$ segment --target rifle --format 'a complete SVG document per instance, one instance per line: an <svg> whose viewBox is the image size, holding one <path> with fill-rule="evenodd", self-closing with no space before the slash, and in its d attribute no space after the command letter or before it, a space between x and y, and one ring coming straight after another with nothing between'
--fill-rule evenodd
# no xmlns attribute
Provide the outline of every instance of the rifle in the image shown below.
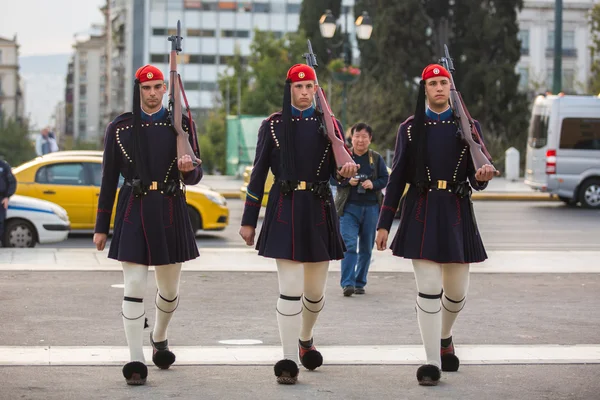
<svg viewBox="0 0 600 400"><path fill-rule="evenodd" d="M169 78L169 99L168 106L170 113L171 124L177 135L177 155L178 159L185 155L189 155L195 168L198 164L196 154L199 154L196 133L189 106L183 87L181 77L177 71L177 55L182 51L181 44L181 25L178 19L176 35L168 37L168 40L172 42L169 63L170 67ZM190 145L188 133L184 131L182 124L182 112L181 95L183 95L189 120L189 129L192 135L193 139L194 148Z"/></svg>
<svg viewBox="0 0 600 400"><path fill-rule="evenodd" d="M470 154L476 171L486 164L492 165L495 175L499 175L499 173L492 164L490 155L486 148L484 143L476 128L474 120L470 115L465 105L461 95L456 88L453 77L454 67L452 58L450 57L447 45L444 44L445 56L440 59L439 63L450 72L450 105L455 119L458 123L458 132L469 145Z"/></svg>
<svg viewBox="0 0 600 400"><path fill-rule="evenodd" d="M319 86L317 78L315 80L315 84L317 89L315 97L315 108L323 117L323 121L325 125L325 129L328 137L332 145L333 152L337 167L339 169L347 163L354 163L349 150L346 146L334 115L327 101L323 89ZM314 69L316 77L316 69L318 66L316 55L314 54L310 40L308 40L308 53L303 54L305 56L307 65Z"/></svg>

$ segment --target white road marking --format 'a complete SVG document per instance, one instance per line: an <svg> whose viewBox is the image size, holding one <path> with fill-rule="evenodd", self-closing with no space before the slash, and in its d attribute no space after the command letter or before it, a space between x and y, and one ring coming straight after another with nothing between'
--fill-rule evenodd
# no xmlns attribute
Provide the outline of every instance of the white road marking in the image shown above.
<svg viewBox="0 0 600 400"><path fill-rule="evenodd" d="M219 343L226 345L253 345L260 344L264 343L260 340L248 339L232 339L230 340L220 340Z"/></svg>
<svg viewBox="0 0 600 400"><path fill-rule="evenodd" d="M114 284L110 286L113 288L120 288L120 289L124 288L124 284Z"/></svg>
<svg viewBox="0 0 600 400"><path fill-rule="evenodd" d="M471 271L477 273L600 273L600 251L562 251L542 250L538 251L516 250L509 251L497 250L488 252L488 259L484 262L471 265ZM107 254L88 249L64 249L54 250L42 249L38 250L32 249L0 249L0 271L122 271L121 263L106 258ZM184 271L263 272L276 272L275 260L258 256L255 250L249 249L201 248L199 258L184 263ZM382 252L374 251L370 272L413 272L411 260L395 257L390 250ZM340 271L340 261L333 261L330 267L330 271ZM59 261L71 259L71 254L77 262Z"/></svg>
<svg viewBox="0 0 600 400"><path fill-rule="evenodd" d="M520 364L600 364L600 344L585 345L457 345L457 355L463 364L479 365ZM121 365L129 361L129 353L127 347L93 346L34 346L22 347L2 346L0 350L0 365L85 365L92 366ZM171 350L177 355L177 365L271 365L282 357L282 349L278 346L172 346ZM424 362L425 354L422 346L323 346L319 347L327 365L418 365ZM151 348L145 347L146 360L151 360Z"/></svg>

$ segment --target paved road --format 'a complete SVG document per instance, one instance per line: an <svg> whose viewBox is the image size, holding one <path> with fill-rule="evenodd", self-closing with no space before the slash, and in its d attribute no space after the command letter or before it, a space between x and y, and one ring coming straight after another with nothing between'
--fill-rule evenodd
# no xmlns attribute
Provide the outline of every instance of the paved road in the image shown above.
<svg viewBox="0 0 600 400"><path fill-rule="evenodd" d="M475 203L478 223L487 249L492 250L598 250L600 233L600 210L590 210L569 207L560 202L508 202L480 201ZM198 234L197 241L199 247L245 247L238 234L243 204L239 199L228 200L231 218L230 224L224 231ZM91 246L91 234L72 234L68 240L62 243L39 246L53 248L82 248ZM391 231L396 232L397 220Z"/></svg>

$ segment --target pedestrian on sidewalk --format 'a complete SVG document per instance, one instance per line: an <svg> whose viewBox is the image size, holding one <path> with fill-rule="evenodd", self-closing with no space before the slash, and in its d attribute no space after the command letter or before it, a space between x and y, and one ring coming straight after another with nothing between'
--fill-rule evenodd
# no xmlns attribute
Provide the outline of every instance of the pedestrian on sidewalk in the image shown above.
<svg viewBox="0 0 600 400"><path fill-rule="evenodd" d="M378 250L385 250L390 228L406 183L411 183L402 208L400 225L391 246L394 256L412 259L418 295L416 302L417 316L428 363L418 368L417 378L420 385L437 385L442 371L457 371L459 366L459 360L455 354L452 336L452 326L465 303L469 282L469 264L486 260L487 256L477 227L470 197L472 188L483 191L493 176L493 167L487 164L476 171L470 156L468 144L458 135L452 110L449 105L450 73L440 65L432 64L423 69L415 114L401 124L397 136L393 165L378 223L376 242ZM480 125L476 122L476 128L481 136Z"/></svg>
<svg viewBox="0 0 600 400"><path fill-rule="evenodd" d="M372 140L372 127L360 121L351 128L352 156L356 164L361 165L357 175L351 178L342 180L341 182L333 181L337 188L335 199L336 210L340 218L340 226L343 239L347 249L341 262L341 277L340 282L344 296L348 297L354 294L360 295L364 294L374 243L377 223L383 198L382 189L386 186L389 176L385 162L380 154L369 148Z"/></svg>
<svg viewBox="0 0 600 400"><path fill-rule="evenodd" d="M50 131L47 127L42 129L40 133L36 139L36 143L35 147L36 149L36 153L39 157L49 153L55 152L59 150L54 134L50 132Z"/></svg>
<svg viewBox="0 0 600 400"><path fill-rule="evenodd" d="M133 112L124 113L111 122L106 129L102 179L93 241L100 252L105 248L120 174L126 179L119 192L113 234L108 257L122 262L124 281L124 296L122 304L122 317L130 355L130 362L125 365L122 372L129 385L145 385L148 372L143 352L143 330L146 326L144 299L147 286L148 265L154 265L157 290L155 298L156 311L154 328L150 334L154 365L165 370L175 362L175 356L169 349L166 330L179 303L179 288L182 262L194 259L199 255L186 204L184 184L193 185L201 181L202 171L200 163L195 168L190 156L186 155L178 159L175 134L171 124L170 113L161 105L166 88L162 71L153 66L145 65L137 70L135 77ZM184 114L183 129L189 131L190 122ZM198 139L190 133L189 138L191 144Z"/></svg>
<svg viewBox="0 0 600 400"><path fill-rule="evenodd" d="M345 249L339 230L339 223L333 203L329 181L330 175L339 178L355 176L358 167L352 163L343 166L338 175L329 139L320 131L320 116L315 111L313 100L316 90L316 74L312 68L303 64L296 64L288 70L284 92L283 109L264 120L259 130L255 160L249 184L241 225L240 234L248 246L254 245L255 232L263 195L265 182L270 168L275 176L275 182L269 194L265 217L256 247L260 256L276 259L279 284L279 297L276 308L278 325L283 349L283 359L275 364L274 370L278 383L293 384L298 380L298 360L310 371L322 365L323 360L320 352L316 350L313 339L313 329L324 304L325 287L328 273L329 261L343 258Z"/></svg>
<svg viewBox="0 0 600 400"><path fill-rule="evenodd" d="M10 197L16 192L17 182L13 174L12 173L10 165L0 156L0 247L8 246L4 239L4 223Z"/></svg>

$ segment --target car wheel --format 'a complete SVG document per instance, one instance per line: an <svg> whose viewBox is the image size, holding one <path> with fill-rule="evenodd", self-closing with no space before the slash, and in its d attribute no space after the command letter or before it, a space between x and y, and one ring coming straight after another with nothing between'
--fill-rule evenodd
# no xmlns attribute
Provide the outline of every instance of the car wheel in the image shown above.
<svg viewBox="0 0 600 400"><path fill-rule="evenodd" d="M32 224L24 220L11 220L6 224L3 242L4 247L25 248L30 248L35 247L37 240L37 234L35 229Z"/></svg>
<svg viewBox="0 0 600 400"><path fill-rule="evenodd" d="M190 206L188 206L188 212L194 234L195 234L199 231L198 230L202 229L202 219L200 215L197 210Z"/></svg>
<svg viewBox="0 0 600 400"><path fill-rule="evenodd" d="M582 183L580 191L580 202L583 207L588 208L600 209L600 179L591 179Z"/></svg>

